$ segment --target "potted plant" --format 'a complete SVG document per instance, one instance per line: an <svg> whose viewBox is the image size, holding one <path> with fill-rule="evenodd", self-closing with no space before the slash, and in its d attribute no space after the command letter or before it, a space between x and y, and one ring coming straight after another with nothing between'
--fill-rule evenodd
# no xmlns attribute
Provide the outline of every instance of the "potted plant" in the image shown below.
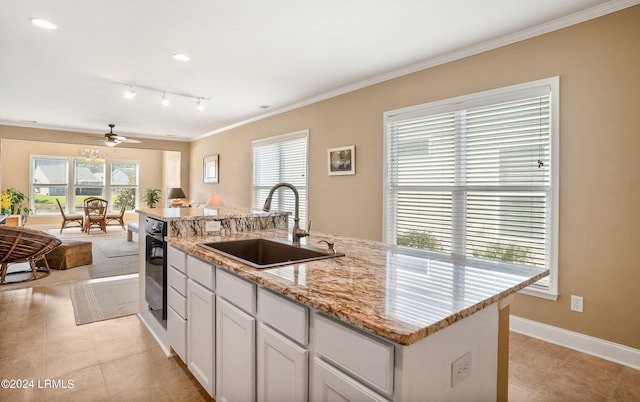
<svg viewBox="0 0 640 402"><path fill-rule="evenodd" d="M27 197L21 192L13 188L8 188L2 195L1 201L2 205L3 212L7 213L10 215L17 215L21 216L22 226L26 225L26 223L31 212L30 208L24 204L29 202L29 198Z"/></svg>
<svg viewBox="0 0 640 402"><path fill-rule="evenodd" d="M160 191L159 189L155 189L149 188L144 191L143 197L144 201L150 209L151 208L155 208L156 204L160 201Z"/></svg>

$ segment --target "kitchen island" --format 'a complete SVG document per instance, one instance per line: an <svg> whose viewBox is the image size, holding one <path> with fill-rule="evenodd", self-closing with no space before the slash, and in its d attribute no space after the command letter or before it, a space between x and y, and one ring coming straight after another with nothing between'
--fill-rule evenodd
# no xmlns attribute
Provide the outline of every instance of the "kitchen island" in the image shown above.
<svg viewBox="0 0 640 402"><path fill-rule="evenodd" d="M334 396L346 400L410 401L417 400L499 400L498 333L506 314L509 296L549 274L543 269L500 268L495 264L476 266L427 257L372 241L313 233L302 241L312 245L326 239L347 256L259 270L203 247L198 243L254 238L287 239L287 232L278 229L235 233L222 235L168 237L170 275L180 279L172 289L176 295L170 313L179 310L173 325L169 316L169 343L211 395L218 400L331 400Z"/></svg>

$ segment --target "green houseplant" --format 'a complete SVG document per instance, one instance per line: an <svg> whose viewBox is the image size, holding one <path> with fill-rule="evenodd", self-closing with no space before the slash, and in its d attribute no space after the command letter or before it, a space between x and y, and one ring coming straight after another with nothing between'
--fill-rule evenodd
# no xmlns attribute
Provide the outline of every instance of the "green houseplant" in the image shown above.
<svg viewBox="0 0 640 402"><path fill-rule="evenodd" d="M31 209L27 206L30 199L21 192L13 188L8 188L2 195L2 208L11 215L21 215L22 226L26 225L26 223L31 212Z"/></svg>
<svg viewBox="0 0 640 402"><path fill-rule="evenodd" d="M161 191L158 189L149 188L144 191L143 198L144 202L146 203L149 208L155 208L156 204L160 201L160 195Z"/></svg>

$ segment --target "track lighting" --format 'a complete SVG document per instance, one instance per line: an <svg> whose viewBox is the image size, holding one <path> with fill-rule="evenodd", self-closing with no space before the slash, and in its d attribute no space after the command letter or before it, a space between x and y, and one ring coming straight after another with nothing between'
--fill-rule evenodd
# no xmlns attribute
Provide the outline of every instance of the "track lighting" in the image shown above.
<svg viewBox="0 0 640 402"><path fill-rule="evenodd" d="M163 93L162 100L161 99L161 104L164 106L168 106L170 104L170 100L166 97L166 93Z"/></svg>
<svg viewBox="0 0 640 402"><path fill-rule="evenodd" d="M138 85L124 84L126 87L124 94L125 99L133 99L136 95L136 89L143 89L141 90L156 92L162 94L161 100L161 104L166 107L170 105L171 101L168 95L170 95L173 97L181 97L195 99L196 101L196 110L200 112L204 111L205 107L203 103L211 99L204 97L200 97L189 94L167 91L151 87Z"/></svg>

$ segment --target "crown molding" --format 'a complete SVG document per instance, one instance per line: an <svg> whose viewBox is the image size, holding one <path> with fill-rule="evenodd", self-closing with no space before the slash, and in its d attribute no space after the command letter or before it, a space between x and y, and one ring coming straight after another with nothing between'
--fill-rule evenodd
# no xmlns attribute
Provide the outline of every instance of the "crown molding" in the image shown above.
<svg viewBox="0 0 640 402"><path fill-rule="evenodd" d="M251 123L351 92L386 81L404 76L444 64L505 46L571 26L640 4L640 0L612 0L607 2L558 19L552 20L534 27L523 30L491 40L463 48L425 60L421 62L385 73L345 86L336 89L308 99L276 109L272 111L208 132L196 137L192 141L199 140L217 134Z"/></svg>

